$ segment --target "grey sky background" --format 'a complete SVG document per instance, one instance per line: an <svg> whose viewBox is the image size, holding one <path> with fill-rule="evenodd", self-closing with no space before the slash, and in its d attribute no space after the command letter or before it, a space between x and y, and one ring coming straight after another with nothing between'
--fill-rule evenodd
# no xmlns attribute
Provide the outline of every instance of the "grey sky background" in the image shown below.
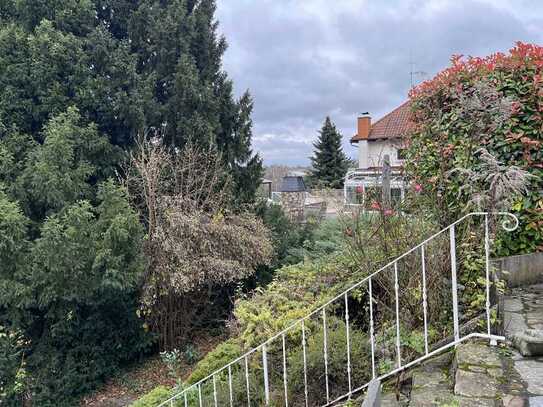
<svg viewBox="0 0 543 407"><path fill-rule="evenodd" d="M356 149L350 146L348 140L355 133L356 117L362 112L369 111L374 121L406 100L410 85L410 61L415 62L414 70L427 72L426 80L447 66L452 54L479 56L510 49L516 41L543 43L543 0L434 0L430 1L412 0L218 0L219 31L226 36L229 46L224 59L224 66L233 80L237 95L249 88L255 100L253 138L254 148L262 154L265 164L306 165L324 118L328 114L343 134L345 153L356 156ZM420 82L423 78L417 76L415 81Z"/></svg>

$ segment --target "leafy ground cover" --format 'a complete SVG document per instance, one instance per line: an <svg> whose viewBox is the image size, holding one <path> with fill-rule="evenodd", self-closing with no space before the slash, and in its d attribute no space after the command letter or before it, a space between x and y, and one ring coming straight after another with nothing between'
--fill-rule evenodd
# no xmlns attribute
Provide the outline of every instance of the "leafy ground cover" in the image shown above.
<svg viewBox="0 0 543 407"><path fill-rule="evenodd" d="M83 398L80 402L80 407L104 407L123 406L128 405L157 387L162 386L169 389L173 388L176 384L177 378L171 375L169 366L165 363L163 358L159 355L154 355L139 362L135 362L110 379L102 386L91 394ZM193 345L195 352L199 355L204 356L224 340L224 336L206 336L204 332L202 335L198 335L196 341ZM181 359L177 367L181 378L184 379L190 375L194 367L194 364L188 363L186 359Z"/></svg>

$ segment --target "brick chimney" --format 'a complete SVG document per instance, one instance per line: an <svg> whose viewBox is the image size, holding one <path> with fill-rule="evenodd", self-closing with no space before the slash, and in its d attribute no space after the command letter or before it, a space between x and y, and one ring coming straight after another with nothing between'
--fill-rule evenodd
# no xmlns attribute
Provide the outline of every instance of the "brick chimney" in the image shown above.
<svg viewBox="0 0 543 407"><path fill-rule="evenodd" d="M366 140L368 139L371 127L371 117L369 116L361 116L363 117L358 117L357 134L355 138L357 140Z"/></svg>

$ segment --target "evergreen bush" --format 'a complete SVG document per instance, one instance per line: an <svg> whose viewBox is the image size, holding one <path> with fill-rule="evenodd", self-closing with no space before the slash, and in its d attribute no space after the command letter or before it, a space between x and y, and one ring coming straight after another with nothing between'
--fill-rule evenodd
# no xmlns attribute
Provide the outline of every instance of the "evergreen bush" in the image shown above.
<svg viewBox="0 0 543 407"><path fill-rule="evenodd" d="M541 130L543 123L541 96L543 89L543 46L519 43L506 54L498 53L482 58L453 57L451 66L413 90L411 94L412 119L413 123L407 153L407 171L438 206L439 218L442 225L448 224L470 210L511 211L520 218L520 226L515 232L502 235L498 241L497 254L502 256L543 250L543 138ZM526 194L516 186L519 177L524 171L529 174ZM488 159L489 155L495 163L489 171Z"/></svg>

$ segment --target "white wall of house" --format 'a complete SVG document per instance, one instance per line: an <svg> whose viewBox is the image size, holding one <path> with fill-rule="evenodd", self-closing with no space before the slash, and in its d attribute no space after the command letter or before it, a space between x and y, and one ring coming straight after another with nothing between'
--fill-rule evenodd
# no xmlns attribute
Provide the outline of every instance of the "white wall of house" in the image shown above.
<svg viewBox="0 0 543 407"><path fill-rule="evenodd" d="M371 167L380 167L382 164L384 155L389 154L391 166L399 166L403 165L404 161L398 158L398 151L400 147L400 143L396 140L385 139L383 140L362 140L358 142L359 156L359 169L365 169Z"/></svg>

